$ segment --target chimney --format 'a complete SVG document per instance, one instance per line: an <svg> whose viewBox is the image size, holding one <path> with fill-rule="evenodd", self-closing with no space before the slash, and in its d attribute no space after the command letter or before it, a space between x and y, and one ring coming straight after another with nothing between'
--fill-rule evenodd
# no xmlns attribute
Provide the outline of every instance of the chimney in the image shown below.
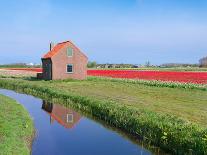
<svg viewBox="0 0 207 155"><path fill-rule="evenodd" d="M54 42L50 42L50 52L54 47L55 46Z"/></svg>

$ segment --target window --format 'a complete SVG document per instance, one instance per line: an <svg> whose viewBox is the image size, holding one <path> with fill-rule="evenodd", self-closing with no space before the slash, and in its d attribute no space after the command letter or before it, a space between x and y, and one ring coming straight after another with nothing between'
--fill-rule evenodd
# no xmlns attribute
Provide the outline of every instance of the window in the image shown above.
<svg viewBox="0 0 207 155"><path fill-rule="evenodd" d="M71 64L67 64L67 73L73 73L73 65Z"/></svg>
<svg viewBox="0 0 207 155"><path fill-rule="evenodd" d="M68 49L67 47L67 55L68 57L72 57L73 55L73 50L70 46Z"/></svg>
<svg viewBox="0 0 207 155"><path fill-rule="evenodd" d="M73 114L67 114L67 123L73 123Z"/></svg>

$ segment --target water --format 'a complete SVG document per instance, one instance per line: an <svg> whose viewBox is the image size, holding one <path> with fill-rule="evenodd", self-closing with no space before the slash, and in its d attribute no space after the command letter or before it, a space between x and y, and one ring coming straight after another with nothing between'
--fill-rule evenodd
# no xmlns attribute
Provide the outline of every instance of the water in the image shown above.
<svg viewBox="0 0 207 155"><path fill-rule="evenodd" d="M35 126L36 130L36 136L33 143L32 148L32 155L148 155L152 154L150 151L124 137L114 130L107 128L100 123L88 118L83 116L79 113L71 109L64 107L63 105L52 103L47 102L29 95L21 94L8 90L0 89L0 94L8 96L16 100L20 103L27 109L34 121Z"/></svg>

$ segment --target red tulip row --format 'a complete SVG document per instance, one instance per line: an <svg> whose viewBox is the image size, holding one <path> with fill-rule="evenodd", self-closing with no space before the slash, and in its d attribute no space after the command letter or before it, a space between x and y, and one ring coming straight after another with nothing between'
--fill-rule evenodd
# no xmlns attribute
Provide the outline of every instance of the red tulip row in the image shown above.
<svg viewBox="0 0 207 155"><path fill-rule="evenodd" d="M88 70L87 72L89 76L99 76L115 78L134 79L150 80L169 81L186 83L205 84L207 84L207 72L182 72L162 71L146 71L126 70ZM42 68L11 68L8 70L20 70L25 71L42 72Z"/></svg>
<svg viewBox="0 0 207 155"><path fill-rule="evenodd" d="M135 79L150 80L169 81L186 83L205 84L207 84L207 72L180 72L162 71L144 71L126 70L88 70L88 75L93 76L99 76L117 78Z"/></svg>
<svg viewBox="0 0 207 155"><path fill-rule="evenodd" d="M27 71L38 72L42 72L42 68L5 68L5 70L12 70L23 71Z"/></svg>

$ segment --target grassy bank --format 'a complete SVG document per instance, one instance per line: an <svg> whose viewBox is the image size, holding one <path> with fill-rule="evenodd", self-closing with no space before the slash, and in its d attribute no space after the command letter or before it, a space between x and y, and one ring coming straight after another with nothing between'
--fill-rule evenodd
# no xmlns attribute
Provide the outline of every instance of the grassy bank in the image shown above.
<svg viewBox="0 0 207 155"><path fill-rule="evenodd" d="M87 78L89 79L87 80L94 81L99 81L112 82L125 83L136 84L148 86L162 87L175 88L183 88L187 90L192 89L207 91L207 84L197 84L189 83L185 83L166 81L150 80L133 79L126 79L118 78L102 77L96 77L92 76ZM68 80L63 80L66 81Z"/></svg>
<svg viewBox="0 0 207 155"><path fill-rule="evenodd" d="M70 80L62 81L36 81L20 79L0 79L0 87L20 91L47 99L56 98L72 107L83 111L105 121L113 126L121 129L126 132L137 136L141 136L145 141L156 145L167 151L177 154L191 153L196 154L207 154L207 131L206 124L207 116L206 112L207 108L207 91L199 90L195 89L181 88L155 87L135 83L105 80L100 79L90 79L83 81Z"/></svg>
<svg viewBox="0 0 207 155"><path fill-rule="evenodd" d="M19 104L16 101L9 98L5 96L0 95L0 155L29 155L31 150L32 137L33 137L34 130L33 123L27 111Z"/></svg>

